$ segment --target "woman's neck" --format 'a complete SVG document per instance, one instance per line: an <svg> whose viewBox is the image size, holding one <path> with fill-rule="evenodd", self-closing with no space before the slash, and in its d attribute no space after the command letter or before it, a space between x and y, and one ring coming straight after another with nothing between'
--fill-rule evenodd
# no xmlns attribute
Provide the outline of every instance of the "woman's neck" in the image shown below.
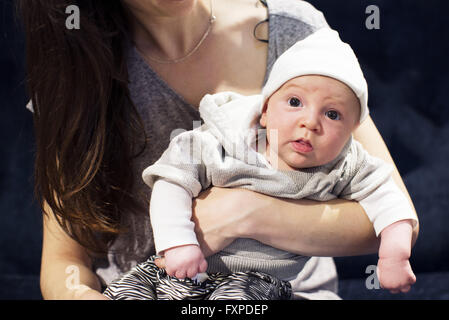
<svg viewBox="0 0 449 320"><path fill-rule="evenodd" d="M131 25L132 36L137 47L141 51L145 54L155 58L166 60L177 59L189 53L195 46L204 34L209 26L211 13L210 2L206 0L203 1L199 0L194 2L193 8L183 9L187 12L176 15L165 15L150 8L146 10L129 8L129 17Z"/></svg>

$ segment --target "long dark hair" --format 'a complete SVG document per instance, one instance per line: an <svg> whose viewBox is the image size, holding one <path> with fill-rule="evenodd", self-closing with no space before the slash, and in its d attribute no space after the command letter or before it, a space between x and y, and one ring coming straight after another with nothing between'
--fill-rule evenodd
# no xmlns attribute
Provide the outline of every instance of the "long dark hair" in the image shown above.
<svg viewBox="0 0 449 320"><path fill-rule="evenodd" d="M108 244L121 230L122 213L138 211L138 204L130 191L133 183L130 169L130 160L144 149L145 134L141 120L129 96L127 68L125 58L124 41L128 35L126 16L120 0L18 0L18 12L22 19L26 42L27 82L28 91L34 107L34 121L36 144L35 175L35 193L44 212L44 202L48 204L62 228L84 247L96 252L104 252ZM74 4L80 9L80 29L70 29L65 26L68 15L65 8Z"/></svg>

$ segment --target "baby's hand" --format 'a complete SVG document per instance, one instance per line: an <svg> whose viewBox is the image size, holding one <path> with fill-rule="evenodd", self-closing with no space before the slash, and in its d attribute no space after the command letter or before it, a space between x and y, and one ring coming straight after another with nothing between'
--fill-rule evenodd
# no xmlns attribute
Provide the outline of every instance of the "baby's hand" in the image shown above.
<svg viewBox="0 0 449 320"><path fill-rule="evenodd" d="M380 258L378 261L377 270L377 274L380 284L382 288L390 290L391 293L408 292L413 284L416 282L416 278L413 272L408 259L388 258Z"/></svg>
<svg viewBox="0 0 449 320"><path fill-rule="evenodd" d="M165 270L169 276L174 276L180 279L184 279L186 277L192 278L199 273L205 272L207 268L207 263L201 250L198 245L187 245L183 246L175 247L165 250L164 254L165 258Z"/></svg>

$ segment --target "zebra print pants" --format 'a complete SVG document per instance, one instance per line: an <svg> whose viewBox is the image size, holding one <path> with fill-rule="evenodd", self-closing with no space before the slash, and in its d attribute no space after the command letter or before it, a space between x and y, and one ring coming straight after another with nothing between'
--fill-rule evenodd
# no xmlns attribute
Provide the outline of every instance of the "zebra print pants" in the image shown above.
<svg viewBox="0 0 449 320"><path fill-rule="evenodd" d="M182 280L167 275L164 270L157 267L154 262L155 257L152 257L145 262L139 264L121 278L112 282L106 289L103 294L114 300L287 300L291 298L291 287L289 282L280 280L270 275L254 271L246 272L237 272L229 274L215 273L206 274L208 277L203 281L199 282L188 278Z"/></svg>

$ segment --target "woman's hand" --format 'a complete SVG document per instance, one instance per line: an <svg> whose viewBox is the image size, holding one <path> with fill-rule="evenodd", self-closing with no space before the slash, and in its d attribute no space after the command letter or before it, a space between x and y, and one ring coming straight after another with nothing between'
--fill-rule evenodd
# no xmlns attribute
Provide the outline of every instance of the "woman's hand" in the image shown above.
<svg viewBox="0 0 449 320"><path fill-rule="evenodd" d="M252 191L241 189L237 189L213 187L203 192L194 200L192 208L193 209L192 218L195 224L195 231L202 250L206 257L211 255L221 250L233 242L236 238L241 237L244 233L246 220L251 212L255 208L263 203L253 203L255 198Z"/></svg>

